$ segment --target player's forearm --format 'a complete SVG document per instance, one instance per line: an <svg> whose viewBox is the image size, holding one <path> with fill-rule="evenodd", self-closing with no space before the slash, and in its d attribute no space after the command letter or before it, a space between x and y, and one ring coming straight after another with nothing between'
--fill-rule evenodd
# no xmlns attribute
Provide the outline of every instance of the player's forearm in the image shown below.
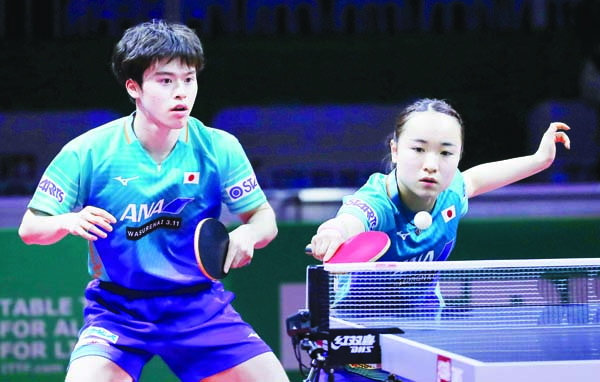
<svg viewBox="0 0 600 382"><path fill-rule="evenodd" d="M255 248L263 248L275 238L278 232L275 214L269 204L265 204L257 209L246 221L245 224L250 227L256 239Z"/></svg>
<svg viewBox="0 0 600 382"><path fill-rule="evenodd" d="M19 235L25 244L35 244L46 245L55 243L65 237L69 232L64 223L65 219L65 215L52 216L38 215L35 214L30 211L27 211L24 216L18 231Z"/></svg>
<svg viewBox="0 0 600 382"><path fill-rule="evenodd" d="M550 166L551 162L540 160L536 155L531 155L482 164L465 171L464 175L468 180L472 187L470 191L469 197L473 197L500 188L531 176L545 169Z"/></svg>
<svg viewBox="0 0 600 382"><path fill-rule="evenodd" d="M529 155L495 162L491 162L479 165L467 170L463 173L467 186L468 197L473 197L502 187L526 178L535 174L547 168L551 165L552 161L545 160L535 155Z"/></svg>
<svg viewBox="0 0 600 382"><path fill-rule="evenodd" d="M556 143L562 143L566 149L570 149L570 140L565 131L571 130L568 125L560 122L552 122L543 135L539 146L537 150L533 155L515 158L502 161L489 163L477 166L463 173L466 185L467 195L471 197L496 189L515 182L535 174L549 167L554 160L556 153Z"/></svg>
<svg viewBox="0 0 600 382"><path fill-rule="evenodd" d="M341 214L336 217L328 220L321 224L318 229L316 234L319 234L325 231L330 230L337 232L340 236L343 241L344 241L355 235L365 231L364 225L361 221L352 215L348 214Z"/></svg>

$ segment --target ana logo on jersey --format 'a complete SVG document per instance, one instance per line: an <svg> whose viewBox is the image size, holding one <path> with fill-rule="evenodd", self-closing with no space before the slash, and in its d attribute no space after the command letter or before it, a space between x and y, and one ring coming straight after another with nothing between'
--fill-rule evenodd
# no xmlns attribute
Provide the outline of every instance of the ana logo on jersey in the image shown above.
<svg viewBox="0 0 600 382"><path fill-rule="evenodd" d="M165 205L164 199L149 204L129 204L120 218L120 221L128 220L134 223L145 221L157 214L164 214L177 215L181 213L187 204L193 201L195 198L183 198L179 197ZM127 240L138 240L150 233L160 228L173 229L180 229L182 218L171 216L160 216L138 227L126 227Z"/></svg>
<svg viewBox="0 0 600 382"><path fill-rule="evenodd" d="M453 239L445 243L440 253L436 256L434 250L430 250L424 253L419 254L411 257L402 259L402 261L411 262L425 262L438 261L442 261L446 260L449 256L451 252L454 247L455 239Z"/></svg>
<svg viewBox="0 0 600 382"><path fill-rule="evenodd" d="M154 215L161 213L167 213L173 215L179 214L185 207L188 204L194 200L194 198L185 198L181 197L173 200L165 205L164 198L156 202L152 202L150 205L146 204L129 204L121 216L120 221L128 220L134 223L140 222L148 219Z"/></svg>

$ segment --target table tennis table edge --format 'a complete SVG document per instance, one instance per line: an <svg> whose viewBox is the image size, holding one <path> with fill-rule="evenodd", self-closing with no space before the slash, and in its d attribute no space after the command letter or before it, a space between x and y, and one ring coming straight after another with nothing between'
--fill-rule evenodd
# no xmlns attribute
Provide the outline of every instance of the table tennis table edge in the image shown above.
<svg viewBox="0 0 600 382"><path fill-rule="evenodd" d="M484 362L428 345L397 335L385 334L380 337L382 360L382 369L401 378L408 378L413 381L420 382L439 382L437 371L439 363L449 361L452 373L450 382L533 382L537 381L552 382L576 381L581 382L595 381L600 372L600 360L546 361L520 362Z"/></svg>

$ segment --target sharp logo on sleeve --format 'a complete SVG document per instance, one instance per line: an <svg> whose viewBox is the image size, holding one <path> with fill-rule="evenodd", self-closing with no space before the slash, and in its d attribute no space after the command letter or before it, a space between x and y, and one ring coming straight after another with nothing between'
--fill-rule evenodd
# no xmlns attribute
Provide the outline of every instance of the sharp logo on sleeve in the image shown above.
<svg viewBox="0 0 600 382"><path fill-rule="evenodd" d="M359 199L351 199L347 201L346 200L345 205L354 206L360 209L364 214L368 221L369 225L371 229L375 228L378 222L378 218L375 212L372 207L371 207L365 202Z"/></svg>
<svg viewBox="0 0 600 382"><path fill-rule="evenodd" d="M50 178L44 177L40 182L38 186L39 190L49 195L55 199L61 204L64 200L65 196L65 192L53 181Z"/></svg>
<svg viewBox="0 0 600 382"><path fill-rule="evenodd" d="M232 200L236 200L242 197L251 193L256 190L261 189L257 181L255 174L253 173L247 178L242 180L230 187L226 188L226 192Z"/></svg>

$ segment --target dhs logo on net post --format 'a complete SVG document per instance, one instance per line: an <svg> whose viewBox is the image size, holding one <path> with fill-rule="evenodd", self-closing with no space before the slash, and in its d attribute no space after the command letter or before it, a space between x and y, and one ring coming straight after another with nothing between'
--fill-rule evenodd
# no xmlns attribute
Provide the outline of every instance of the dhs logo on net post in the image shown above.
<svg viewBox="0 0 600 382"><path fill-rule="evenodd" d="M254 173L248 177L238 182L230 187L226 188L226 191L228 195L232 200L236 200L241 198L255 191L260 189L258 182Z"/></svg>
<svg viewBox="0 0 600 382"><path fill-rule="evenodd" d="M350 354L359 354L372 353L375 345L376 345L376 336L371 334L365 335L339 335L334 338L330 346L334 350L338 350L343 347L348 348Z"/></svg>
<svg viewBox="0 0 600 382"><path fill-rule="evenodd" d="M379 333L374 330L366 329L330 329L328 341L328 361L332 364L359 363L381 363L381 350Z"/></svg>

